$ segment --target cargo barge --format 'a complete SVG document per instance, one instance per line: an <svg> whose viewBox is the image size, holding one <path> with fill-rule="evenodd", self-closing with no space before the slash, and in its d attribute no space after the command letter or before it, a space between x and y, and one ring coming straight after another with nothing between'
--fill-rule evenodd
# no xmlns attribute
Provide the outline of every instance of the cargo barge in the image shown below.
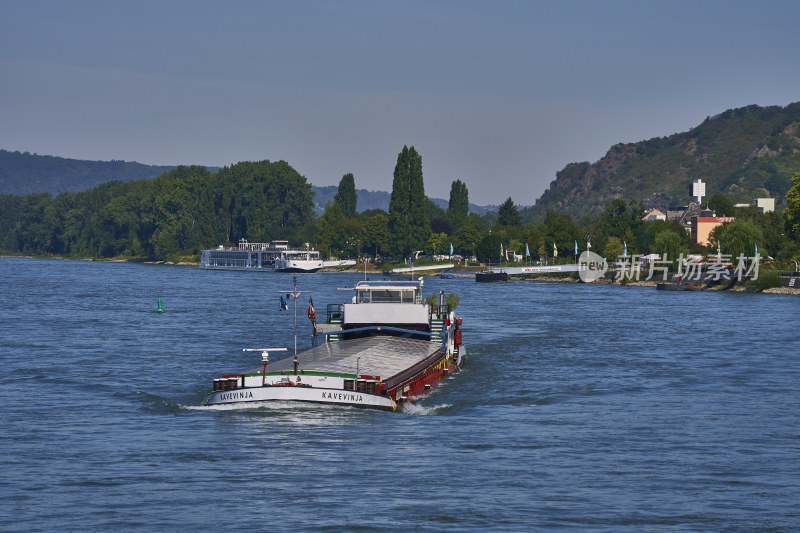
<svg viewBox="0 0 800 533"><path fill-rule="evenodd" d="M412 402L422 397L463 366L466 356L461 334L462 319L446 309L443 291L439 293L438 304L432 306L422 301L422 281L363 281L354 285L351 303L327 305L324 323L317 324L313 303L309 307L309 318L313 319L317 346L275 362L270 361L270 354L287 349L245 348L246 352L262 352L262 366L247 372L228 374L214 380L214 388L202 404L208 406L235 404L243 405L277 401L314 403L373 408L393 411L407 402Z"/></svg>

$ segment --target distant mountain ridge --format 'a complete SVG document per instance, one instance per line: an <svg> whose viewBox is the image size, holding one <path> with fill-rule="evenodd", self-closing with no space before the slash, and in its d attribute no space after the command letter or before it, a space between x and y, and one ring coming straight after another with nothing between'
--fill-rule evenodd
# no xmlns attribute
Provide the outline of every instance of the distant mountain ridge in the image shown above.
<svg viewBox="0 0 800 533"><path fill-rule="evenodd" d="M569 164L559 171L547 190L526 213L529 218L539 219L550 209L575 216L602 211L604 205L617 198L647 202L649 198L662 196L670 205L685 205L691 198L691 181L701 178L706 184L707 196L722 192L735 202L750 202L756 197L774 197L779 205L791 185L791 176L800 169L800 103L793 103L785 107L776 106L764 107L753 105L727 111L706 119L699 125L686 132L634 143L613 145L603 158L594 163L585 162Z"/></svg>
<svg viewBox="0 0 800 533"><path fill-rule="evenodd" d="M103 161L94 161L80 160L15 151L13 152L0 149L0 194L8 194L21 195L44 192L55 194L66 192L78 192L93 188L105 182L114 180L125 181L154 178L178 167L174 166L156 166L119 160Z"/></svg>

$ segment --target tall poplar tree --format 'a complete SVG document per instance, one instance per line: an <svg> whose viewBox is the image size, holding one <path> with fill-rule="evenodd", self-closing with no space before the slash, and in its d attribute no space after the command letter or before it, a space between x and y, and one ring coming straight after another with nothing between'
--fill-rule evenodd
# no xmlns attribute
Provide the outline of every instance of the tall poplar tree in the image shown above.
<svg viewBox="0 0 800 533"><path fill-rule="evenodd" d="M347 173L342 178L338 186L338 191L334 198L334 202L338 204L345 217L350 218L354 218L356 215L357 195L354 182L354 177L352 173Z"/></svg>
<svg viewBox="0 0 800 533"><path fill-rule="evenodd" d="M405 145L398 157L393 176L393 183L389 206L389 221L390 249L392 254L405 257L409 248L408 244L409 224L407 214L409 202L409 193L407 177L409 172L408 155L408 149Z"/></svg>
<svg viewBox="0 0 800 533"><path fill-rule="evenodd" d="M430 234L430 223L425 208L426 197L424 191L421 156L417 153L413 146L409 148L405 146L399 154L394 171L393 184L389 208L389 228L392 253L399 256L407 257L414 251L422 249Z"/></svg>
<svg viewBox="0 0 800 533"><path fill-rule="evenodd" d="M456 180L452 182L447 213L453 228L458 229L464 224L469 211L469 204L468 191L466 185L460 180Z"/></svg>

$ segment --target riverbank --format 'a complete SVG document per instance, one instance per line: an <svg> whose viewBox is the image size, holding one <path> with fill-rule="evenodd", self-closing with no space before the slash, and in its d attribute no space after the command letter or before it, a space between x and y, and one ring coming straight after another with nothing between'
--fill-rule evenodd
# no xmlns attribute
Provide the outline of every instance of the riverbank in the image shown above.
<svg viewBox="0 0 800 533"><path fill-rule="evenodd" d="M774 294L795 295L800 295L800 288L776 287L772 288L766 289L761 292L764 294Z"/></svg>
<svg viewBox="0 0 800 533"><path fill-rule="evenodd" d="M182 266L192 266L199 267L199 259L185 257L177 261L149 261L144 258L132 258L120 257L103 259L79 257L48 256L10 255L0 255L0 259L7 258L49 259L110 263L139 263L153 265ZM767 288L759 291L738 284L733 287L729 288L718 285L716 286L699 288L700 291L717 291L724 290L728 291L786 295L800 295L800 288L776 287ZM510 277L511 281L559 283L576 283L580 281L577 276L569 276L536 275L530 276ZM321 272L332 273L340 273L361 274L365 273L364 262L354 265L343 267L328 267L321 270ZM640 287L655 288L658 282L654 280L640 280L621 283L604 283L612 286L627 287ZM366 263L366 275L390 275L380 269L373 263ZM424 273L420 271L419 276L438 276L438 273Z"/></svg>

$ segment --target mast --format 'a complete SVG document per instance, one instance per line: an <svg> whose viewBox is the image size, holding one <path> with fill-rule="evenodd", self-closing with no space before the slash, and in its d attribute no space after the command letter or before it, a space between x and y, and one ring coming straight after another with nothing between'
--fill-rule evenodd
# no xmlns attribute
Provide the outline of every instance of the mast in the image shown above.
<svg viewBox="0 0 800 533"><path fill-rule="evenodd" d="M289 291L279 291L280 294L286 293L291 294L294 300L294 370L296 375L298 372L297 345L297 296L303 293L310 293L313 291L298 291L296 287L296 283L297 279L296 272L293 275L293 290Z"/></svg>

